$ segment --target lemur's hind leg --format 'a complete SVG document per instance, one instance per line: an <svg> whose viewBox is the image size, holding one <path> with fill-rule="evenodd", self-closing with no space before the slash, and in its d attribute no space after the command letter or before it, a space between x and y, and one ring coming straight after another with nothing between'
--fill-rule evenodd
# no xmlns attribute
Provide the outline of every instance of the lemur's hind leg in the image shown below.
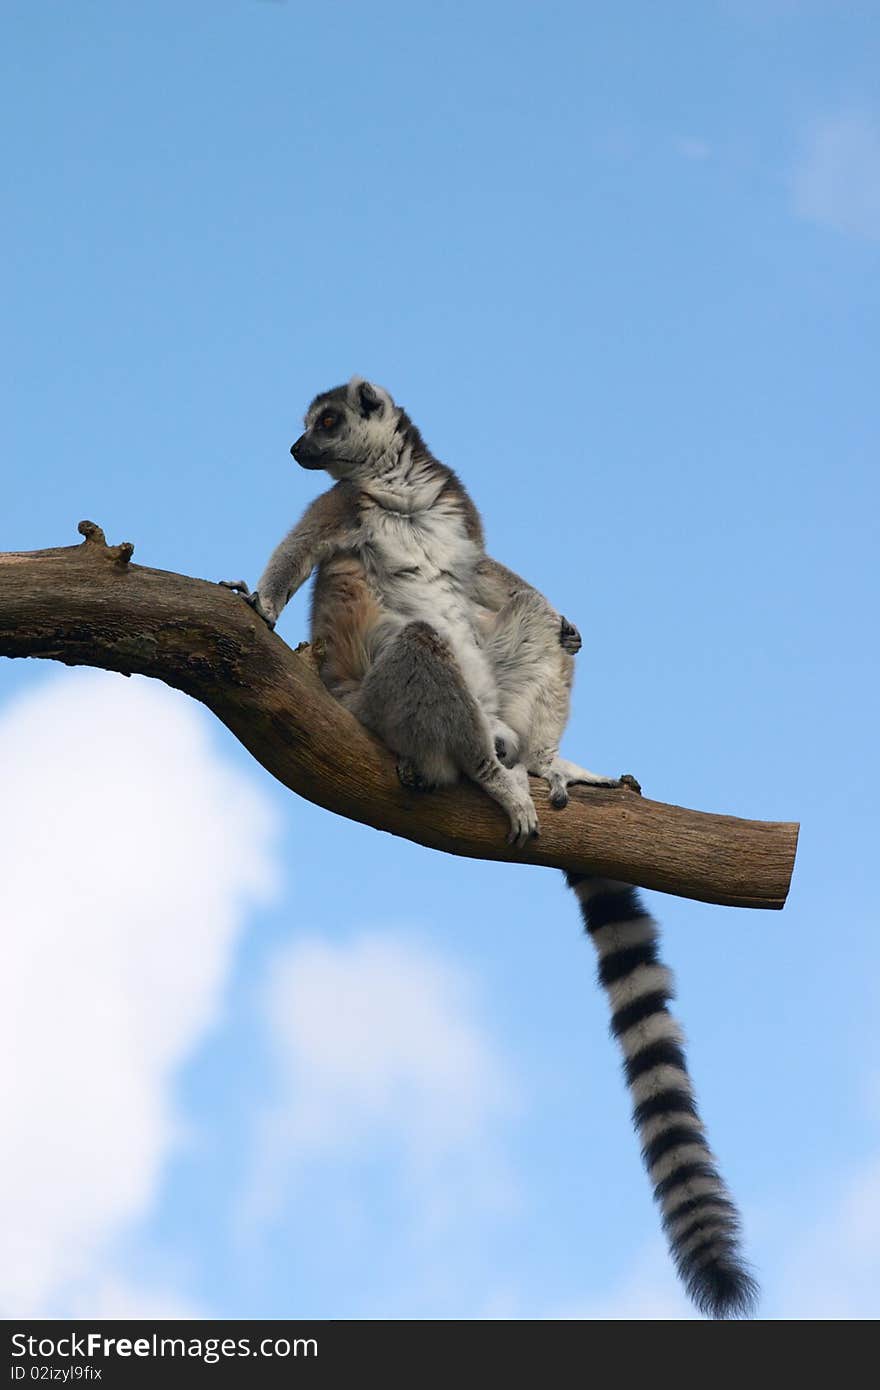
<svg viewBox="0 0 880 1390"><path fill-rule="evenodd" d="M529 763L528 771L548 782L551 805L558 809L565 807L569 799L568 790L570 786L580 784L611 788L622 786L623 780L592 772L559 756L555 749L544 749L538 751Z"/></svg>
<svg viewBox="0 0 880 1390"><path fill-rule="evenodd" d="M541 595L533 591L519 591L498 611L488 646L496 667L501 718L511 725L517 737L519 756L528 772L548 782L551 804L560 809L568 803L568 787L578 783L608 787L619 786L618 780L583 768L560 757L557 749L568 718L573 668L571 653L580 647L580 635L572 626L560 618Z"/></svg>
<svg viewBox="0 0 880 1390"><path fill-rule="evenodd" d="M538 703L549 667L571 659L565 655L560 642L560 621L543 597L534 591L522 590L513 595L495 615L487 641L487 653L494 667L498 693L499 717L495 743L499 759L510 768L519 761L528 763ZM559 712L557 742L567 717L568 703L562 691L563 709Z"/></svg>
<svg viewBox="0 0 880 1390"><path fill-rule="evenodd" d="M499 763L489 722L468 688L449 646L428 623L411 621L384 639L351 707L356 716L399 756L398 772L405 784L422 789L451 785L463 774L479 784L507 813L510 823L509 841L520 846L537 831L537 817L524 770L513 772Z"/></svg>

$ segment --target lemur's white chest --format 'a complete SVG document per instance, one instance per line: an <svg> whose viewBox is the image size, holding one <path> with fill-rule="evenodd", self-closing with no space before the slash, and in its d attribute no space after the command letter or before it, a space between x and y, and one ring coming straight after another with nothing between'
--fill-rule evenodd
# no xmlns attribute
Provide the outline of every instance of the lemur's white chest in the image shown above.
<svg viewBox="0 0 880 1390"><path fill-rule="evenodd" d="M384 602L403 615L414 618L451 617L455 611L470 625L468 593L480 550L465 532L460 508L441 503L408 512L393 510L368 501L362 509L358 545L367 573Z"/></svg>
<svg viewBox="0 0 880 1390"><path fill-rule="evenodd" d="M467 535L461 508L453 502L440 501L411 511L395 510L367 497L362 508L357 547L370 582L383 606L407 621L427 621L448 642L473 693L488 712L495 700L495 680L476 622L476 609L471 596L474 569L481 556L481 548Z"/></svg>

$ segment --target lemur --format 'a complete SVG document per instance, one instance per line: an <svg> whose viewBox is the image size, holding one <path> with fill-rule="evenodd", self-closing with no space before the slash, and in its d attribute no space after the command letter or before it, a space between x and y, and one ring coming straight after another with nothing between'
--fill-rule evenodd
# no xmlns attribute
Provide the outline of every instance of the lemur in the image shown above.
<svg viewBox="0 0 880 1390"><path fill-rule="evenodd" d="M557 746L568 717L574 654L580 646L579 634L536 590L485 554L481 517L457 476L431 454L414 424L387 392L360 378L315 397L291 452L301 467L326 470L335 481L273 552L254 594L242 582L231 582L271 627L286 603L316 567L310 634L325 650L321 674L330 691L397 754L400 780L418 790L449 784L463 774L478 782L509 813L511 842L520 845L538 828L527 772L547 779L553 804L562 808L573 782L619 787L622 780L602 777L559 758ZM599 979L612 1005L611 1031L621 1045L636 1127L674 1262L699 1311L715 1317L748 1315L758 1290L739 1254L739 1217L717 1169L696 1105L677 1024L668 1011L674 981L658 957L658 928L634 889L627 884L568 874L599 957Z"/></svg>
<svg viewBox="0 0 880 1390"><path fill-rule="evenodd" d="M317 499L272 555L250 602L272 625L290 597L317 567L310 635L325 651L321 674L331 691L398 755L401 780L424 789L452 784L463 774L480 784L508 812L511 842L521 846L539 827L526 772L547 778L555 804L563 804L572 781L619 786L618 782L558 758L558 744L567 714L573 651L581 644L578 633L536 591L485 554L480 514L456 475L431 455L414 425L385 392L358 378L316 398L306 415L306 431L290 451L304 468L328 470L337 484Z"/></svg>

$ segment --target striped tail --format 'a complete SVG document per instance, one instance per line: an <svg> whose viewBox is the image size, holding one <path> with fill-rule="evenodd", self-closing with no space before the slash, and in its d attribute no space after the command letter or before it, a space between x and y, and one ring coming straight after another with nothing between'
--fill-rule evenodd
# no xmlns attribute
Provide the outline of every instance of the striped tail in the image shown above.
<svg viewBox="0 0 880 1390"><path fill-rule="evenodd" d="M566 876L580 902L584 923L599 952L599 980L609 997L612 1010L611 1029L624 1053L624 1068L633 1103L633 1117L674 1262L691 1299L702 1313L716 1318L748 1316L754 1309L759 1289L743 1262L739 1247L739 1216L720 1176L699 1117L683 1051L681 1031L666 1007L674 992L671 974L658 960L658 927L631 886L573 873Z"/></svg>

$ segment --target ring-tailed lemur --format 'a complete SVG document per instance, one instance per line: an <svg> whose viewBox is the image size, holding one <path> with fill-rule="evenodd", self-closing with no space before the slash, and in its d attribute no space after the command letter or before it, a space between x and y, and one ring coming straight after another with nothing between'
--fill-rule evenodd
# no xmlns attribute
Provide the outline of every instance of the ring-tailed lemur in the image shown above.
<svg viewBox="0 0 880 1390"><path fill-rule="evenodd" d="M324 646L322 676L329 689L398 755L401 781L419 788L449 783L463 773L476 781L507 810L515 844L538 830L526 772L547 778L554 805L564 806L572 782L621 785L559 759L557 746L567 720L577 633L536 590L485 555L480 515L457 477L431 455L414 425L387 393L357 378L314 399L291 454L304 468L325 470L336 480L274 551L254 594L233 583L269 624L317 566L310 635ZM678 1029L667 1008L673 989L670 973L657 959L657 927L631 886L581 875L567 875L599 955L599 978L611 1001L613 1033L620 1043L644 1156L675 1264L699 1310L719 1318L749 1313L758 1292L740 1257L738 1216L717 1169L698 1115Z"/></svg>
<svg viewBox="0 0 880 1390"><path fill-rule="evenodd" d="M511 842L520 845L537 831L537 817L528 784L528 770L548 778L555 801L562 802L572 781L620 785L557 757L571 680L571 657L564 648L580 644L576 633L537 592L485 555L480 515L455 474L431 455L413 424L385 392L359 379L317 397L306 415L306 430L291 451L304 468L327 469L337 484L317 499L273 554L250 602L272 624L290 597L317 567L311 631L328 652L321 672L332 691L398 755L402 781L427 788L452 784L463 774L480 784L508 812ZM525 689L516 672L528 675Z"/></svg>

